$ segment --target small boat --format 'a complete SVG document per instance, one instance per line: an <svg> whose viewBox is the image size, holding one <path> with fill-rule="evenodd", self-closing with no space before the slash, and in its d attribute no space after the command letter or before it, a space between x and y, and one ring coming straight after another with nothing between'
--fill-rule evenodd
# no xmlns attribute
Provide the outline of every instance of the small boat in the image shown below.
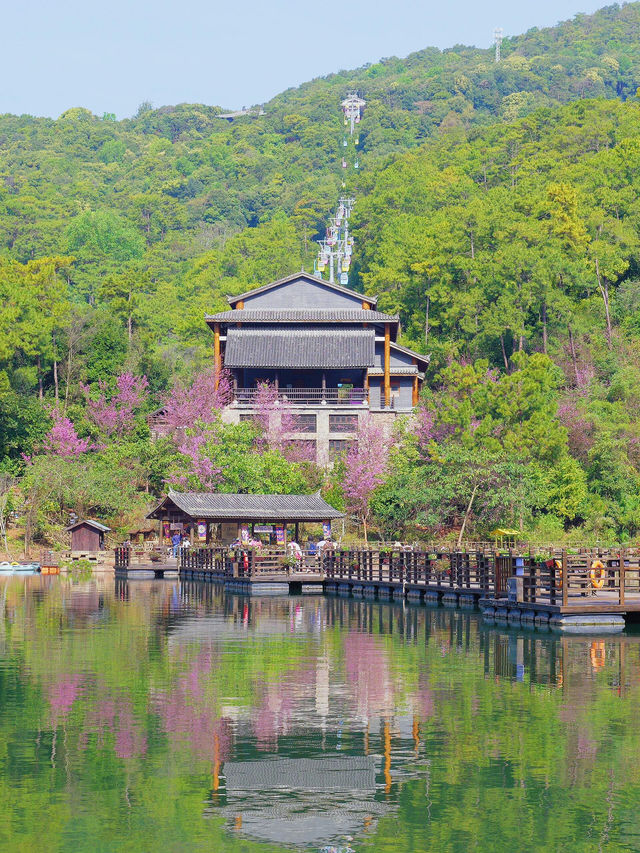
<svg viewBox="0 0 640 853"><path fill-rule="evenodd" d="M32 575L39 574L41 570L41 567L39 563L18 563L16 562L10 563L6 561L4 562L0 562L0 575Z"/></svg>

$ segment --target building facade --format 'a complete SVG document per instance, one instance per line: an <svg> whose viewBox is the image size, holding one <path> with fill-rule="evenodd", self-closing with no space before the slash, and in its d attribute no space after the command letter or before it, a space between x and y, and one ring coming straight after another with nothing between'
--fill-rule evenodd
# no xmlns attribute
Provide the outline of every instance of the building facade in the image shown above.
<svg viewBox="0 0 640 853"><path fill-rule="evenodd" d="M277 390L279 402L293 411L295 428L290 438L312 445L317 461L326 464L353 440L362 413L370 412L383 423L391 423L397 414L410 412L417 402L429 358L397 344L399 317L377 311L376 299L304 273L299 273L228 299L231 309L205 318L213 332L216 369L228 372L232 382L232 401L223 414L227 422L236 422L251 418L259 384L268 382Z"/></svg>

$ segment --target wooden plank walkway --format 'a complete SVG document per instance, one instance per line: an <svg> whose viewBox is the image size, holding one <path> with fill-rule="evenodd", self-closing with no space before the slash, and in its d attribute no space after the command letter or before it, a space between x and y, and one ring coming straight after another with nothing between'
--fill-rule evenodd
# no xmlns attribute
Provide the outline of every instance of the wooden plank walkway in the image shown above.
<svg viewBox="0 0 640 853"><path fill-rule="evenodd" d="M489 549L475 552L338 550L327 550L322 555L304 554L297 560L280 548L265 549L208 547L181 549L178 561L180 578L222 583L231 590L254 593L315 591L388 600L397 599L454 606L480 606L488 618L505 618L514 621L592 620L597 616L611 617L611 625L619 624L621 616L640 615L640 553L636 550L585 550L575 555L560 550L545 559L539 555L497 552ZM136 571L128 562L125 548L116 553L116 573ZM148 566L156 574L170 567Z"/></svg>

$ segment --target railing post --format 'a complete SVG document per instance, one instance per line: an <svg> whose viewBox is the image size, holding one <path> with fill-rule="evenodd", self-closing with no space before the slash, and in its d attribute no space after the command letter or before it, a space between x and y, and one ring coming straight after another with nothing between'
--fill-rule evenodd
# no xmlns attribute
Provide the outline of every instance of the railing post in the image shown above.
<svg viewBox="0 0 640 853"><path fill-rule="evenodd" d="M625 549L620 549L619 558L619 603L621 606L625 604Z"/></svg>
<svg viewBox="0 0 640 853"><path fill-rule="evenodd" d="M568 606L568 567L567 552L563 548L562 555L562 606L564 607Z"/></svg>

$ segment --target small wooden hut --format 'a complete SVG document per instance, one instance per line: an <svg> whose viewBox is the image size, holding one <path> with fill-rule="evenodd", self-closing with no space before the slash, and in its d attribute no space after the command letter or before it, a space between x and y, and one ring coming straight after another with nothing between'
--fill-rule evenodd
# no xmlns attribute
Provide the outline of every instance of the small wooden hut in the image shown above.
<svg viewBox="0 0 640 853"><path fill-rule="evenodd" d="M104 541L105 533L109 532L110 528L103 524L93 519L84 519L78 521L66 528L67 532L71 533L71 551L75 552L79 551L92 552L104 550Z"/></svg>

